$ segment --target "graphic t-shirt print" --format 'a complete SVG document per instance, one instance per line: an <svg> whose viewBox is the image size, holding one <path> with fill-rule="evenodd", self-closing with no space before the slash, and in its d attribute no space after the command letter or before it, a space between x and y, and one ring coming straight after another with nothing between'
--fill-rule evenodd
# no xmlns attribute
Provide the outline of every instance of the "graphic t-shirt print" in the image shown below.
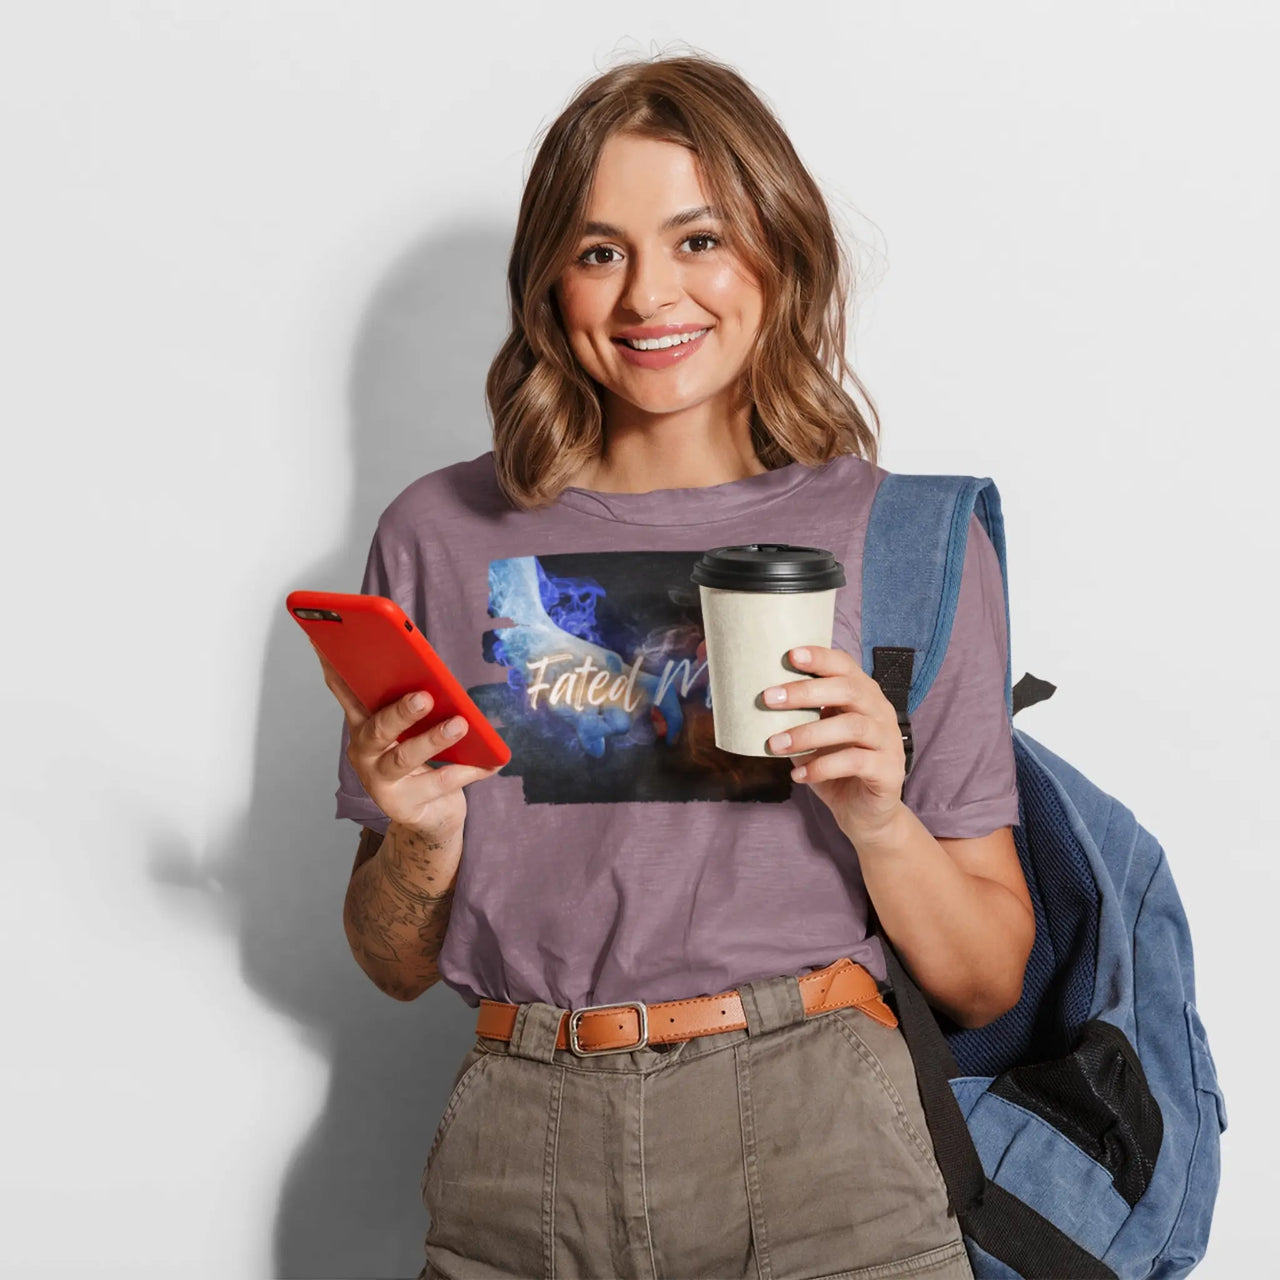
<svg viewBox="0 0 1280 1280"><path fill-rule="evenodd" d="M472 686L467 691L499 730L514 754L502 775L521 776L526 803L567 803L726 800L786 801L792 790L788 760L726 753L715 745L699 588L689 578L701 552L626 551L513 557L489 562L488 613L497 621L483 637L484 660L506 669L505 681Z"/></svg>

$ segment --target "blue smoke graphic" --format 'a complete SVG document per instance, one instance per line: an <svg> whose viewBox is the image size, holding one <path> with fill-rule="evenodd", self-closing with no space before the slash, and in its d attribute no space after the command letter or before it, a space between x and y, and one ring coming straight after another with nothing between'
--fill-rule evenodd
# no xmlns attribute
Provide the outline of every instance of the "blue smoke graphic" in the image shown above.
<svg viewBox="0 0 1280 1280"><path fill-rule="evenodd" d="M605 588L591 578L558 577L548 574L539 560L534 556L541 602L550 620L569 633L602 646L605 642L595 615L597 599L605 595ZM495 660L508 668L507 683L510 688L524 688L524 682L509 657L506 647L496 633L492 645Z"/></svg>
<svg viewBox="0 0 1280 1280"><path fill-rule="evenodd" d="M596 600L606 593L600 584L589 578L578 579L549 576L541 563L535 558L541 599L548 616L564 630L597 644L605 644L595 618Z"/></svg>

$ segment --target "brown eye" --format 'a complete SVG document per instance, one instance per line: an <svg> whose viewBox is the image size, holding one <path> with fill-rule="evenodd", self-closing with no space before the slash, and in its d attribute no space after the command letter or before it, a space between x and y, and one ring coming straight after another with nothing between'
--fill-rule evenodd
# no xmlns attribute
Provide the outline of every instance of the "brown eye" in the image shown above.
<svg viewBox="0 0 1280 1280"><path fill-rule="evenodd" d="M580 255L577 260L578 262L588 266L611 265L609 262L596 262L590 261L591 255L598 253L616 253L616 251L610 247L605 245L598 245L590 248Z"/></svg>

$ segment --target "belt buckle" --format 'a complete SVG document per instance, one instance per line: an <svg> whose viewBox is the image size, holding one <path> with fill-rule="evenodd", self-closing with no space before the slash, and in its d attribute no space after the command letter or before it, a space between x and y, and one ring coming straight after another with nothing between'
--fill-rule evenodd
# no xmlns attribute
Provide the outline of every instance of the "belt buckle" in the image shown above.
<svg viewBox="0 0 1280 1280"><path fill-rule="evenodd" d="M628 1052L648 1045L648 1032L647 1009L644 1003L639 1001L625 1001L585 1007L571 1012L567 1034L570 1050L581 1057L613 1053ZM580 1045L577 1039L577 1032L583 1015L588 1012L619 1008L636 1008L639 1017L640 1037L636 1044L610 1048L587 1048Z"/></svg>

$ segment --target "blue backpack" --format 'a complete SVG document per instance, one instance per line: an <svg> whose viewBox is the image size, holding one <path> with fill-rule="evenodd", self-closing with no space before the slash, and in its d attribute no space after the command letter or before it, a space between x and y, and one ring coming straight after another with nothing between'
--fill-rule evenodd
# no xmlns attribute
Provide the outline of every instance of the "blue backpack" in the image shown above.
<svg viewBox="0 0 1280 1280"><path fill-rule="evenodd" d="M1027 673L1013 688L1011 659L1006 671L1006 694L1016 762L1020 823L1013 833L1035 911L1036 935L1019 1004L986 1027L964 1029L927 1004L879 926L897 1013L913 1059L930 1134L977 1280L1004 1278L1181 1277L1205 1253L1220 1174L1219 1136L1228 1122L1214 1063L1196 1006L1189 927L1163 849L1126 807L1011 722L1017 711L1049 696L1056 687ZM870 516L863 561L862 662L897 709L910 769L912 757L910 718L938 673L951 632L971 516L976 511L1000 559L1008 625L1008 587L1001 499L990 477L889 474L881 481Z"/></svg>

